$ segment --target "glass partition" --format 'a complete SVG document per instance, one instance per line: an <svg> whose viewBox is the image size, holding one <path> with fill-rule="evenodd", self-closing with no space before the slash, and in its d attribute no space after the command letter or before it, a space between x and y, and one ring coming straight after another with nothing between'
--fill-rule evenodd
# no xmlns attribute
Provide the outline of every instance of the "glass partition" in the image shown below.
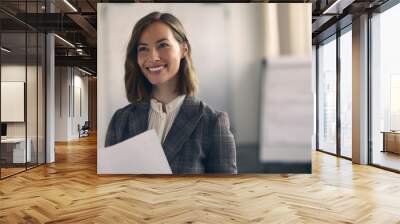
<svg viewBox="0 0 400 224"><path fill-rule="evenodd" d="M340 127L341 129L340 133L341 145L340 149L341 155L348 158L352 158L352 38L351 25L345 29L340 37L340 102L340 119L341 123Z"/></svg>
<svg viewBox="0 0 400 224"><path fill-rule="evenodd" d="M0 11L0 41L1 49L0 66L1 96L0 103L2 137L0 147L0 178L4 178L36 166L45 162L45 60L46 56L45 49L45 35L33 27L18 20L11 14L6 14ZM43 8L45 1L9 1L5 2L1 1L0 6L4 6L13 7L16 11L16 17L23 16L25 12L32 13L40 13L44 12Z"/></svg>
<svg viewBox="0 0 400 224"><path fill-rule="evenodd" d="M27 111L27 140L28 146L27 148L30 152L29 156L30 156L29 160L27 164L28 168L32 167L37 165L37 155L38 144L37 137L38 127L37 120L38 112L37 114L38 104L37 100L38 96L37 80L38 78L38 65L37 67L38 59L38 51L37 47L38 43L38 36L36 32L27 33L28 42L27 49L28 54L27 57L27 97L26 101L27 105L26 109Z"/></svg>
<svg viewBox="0 0 400 224"><path fill-rule="evenodd" d="M318 148L320 150L336 154L336 84L336 36L333 36L323 43L318 47L318 106L319 119L318 124Z"/></svg>
<svg viewBox="0 0 400 224"><path fill-rule="evenodd" d="M37 148L38 146L37 155L37 161L39 165L45 163L46 154L45 149L45 110L46 112L45 105L45 92L46 94L45 87L46 87L45 82L46 81L45 76L46 55L45 48L46 41L44 33L38 33L38 53L37 76L37 103L38 101L37 110Z"/></svg>
<svg viewBox="0 0 400 224"><path fill-rule="evenodd" d="M1 59L1 122L3 126L3 130L1 144L1 156L2 166L1 175L4 177L20 172L26 169L26 162L30 162L31 151L29 149L29 145L26 140L26 104L26 76L27 72L26 61L27 57L26 46L26 32L4 33L1 34L1 48L2 46ZM26 150L28 145L28 151Z"/></svg>

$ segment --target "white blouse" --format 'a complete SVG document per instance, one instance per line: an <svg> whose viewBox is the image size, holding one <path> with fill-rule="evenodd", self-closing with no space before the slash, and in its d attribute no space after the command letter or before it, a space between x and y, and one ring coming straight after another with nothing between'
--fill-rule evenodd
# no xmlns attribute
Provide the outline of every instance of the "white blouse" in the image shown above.
<svg viewBox="0 0 400 224"><path fill-rule="evenodd" d="M162 103L157 101L156 99L151 99L150 102L149 119L148 126L148 130L149 130L154 128L160 139L161 143L163 143L168 133L171 128L174 121L185 98L185 94L177 97L169 103L165 105L165 112L163 112Z"/></svg>

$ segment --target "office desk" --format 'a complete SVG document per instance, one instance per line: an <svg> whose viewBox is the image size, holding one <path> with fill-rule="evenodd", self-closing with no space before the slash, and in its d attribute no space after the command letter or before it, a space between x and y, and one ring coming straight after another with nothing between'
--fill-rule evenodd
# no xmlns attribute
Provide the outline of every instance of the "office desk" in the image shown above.
<svg viewBox="0 0 400 224"><path fill-rule="evenodd" d="M400 154L400 132L385 131L380 133L383 133L383 152L390 152L398 154Z"/></svg>
<svg viewBox="0 0 400 224"><path fill-rule="evenodd" d="M1 139L1 159L5 160L5 163L20 163L31 162L31 148L32 142L30 138L27 138L27 142L26 153L25 152L25 138L7 138L5 139ZM24 160L27 159L27 161Z"/></svg>

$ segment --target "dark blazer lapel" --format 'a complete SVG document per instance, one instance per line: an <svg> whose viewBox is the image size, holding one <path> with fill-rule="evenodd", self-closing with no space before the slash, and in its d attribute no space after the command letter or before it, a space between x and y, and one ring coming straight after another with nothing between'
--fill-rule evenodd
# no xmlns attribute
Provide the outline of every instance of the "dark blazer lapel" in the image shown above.
<svg viewBox="0 0 400 224"><path fill-rule="evenodd" d="M193 97L189 96L186 96L176 117L169 132L168 133L165 140L163 144L163 148L170 165L171 165L177 153L181 150L182 146L188 139L194 130L198 123L202 115L202 109L200 102Z"/></svg>
<svg viewBox="0 0 400 224"><path fill-rule="evenodd" d="M146 131L147 131L148 125L148 117L150 105L148 101L144 101L139 103L135 105L133 113L131 118L129 122L130 122L129 126L130 128L129 130L132 136L135 136Z"/></svg>

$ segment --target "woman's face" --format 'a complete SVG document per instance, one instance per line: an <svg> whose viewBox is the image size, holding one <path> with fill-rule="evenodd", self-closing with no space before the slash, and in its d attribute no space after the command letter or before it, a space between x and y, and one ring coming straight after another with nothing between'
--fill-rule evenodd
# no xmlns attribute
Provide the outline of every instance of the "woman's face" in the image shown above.
<svg viewBox="0 0 400 224"><path fill-rule="evenodd" d="M177 75L180 64L180 60L184 57L186 49L183 44L180 44L175 38L170 28L165 24L161 22L154 22L143 31L139 39L139 43L137 49L137 62L142 71L145 76L153 85L160 86L177 80Z"/></svg>

